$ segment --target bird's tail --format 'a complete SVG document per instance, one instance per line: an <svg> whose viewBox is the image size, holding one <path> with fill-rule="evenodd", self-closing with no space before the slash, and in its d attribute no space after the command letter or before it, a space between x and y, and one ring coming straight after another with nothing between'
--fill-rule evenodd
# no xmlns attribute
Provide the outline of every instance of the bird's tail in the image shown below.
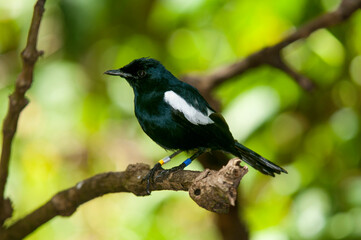
<svg viewBox="0 0 361 240"><path fill-rule="evenodd" d="M233 152L231 153L238 157L251 166L264 174L269 175L274 177L276 172L278 175L282 172L287 173L287 171L268 160L264 158L255 152L248 148L237 142L235 142L235 148Z"/></svg>

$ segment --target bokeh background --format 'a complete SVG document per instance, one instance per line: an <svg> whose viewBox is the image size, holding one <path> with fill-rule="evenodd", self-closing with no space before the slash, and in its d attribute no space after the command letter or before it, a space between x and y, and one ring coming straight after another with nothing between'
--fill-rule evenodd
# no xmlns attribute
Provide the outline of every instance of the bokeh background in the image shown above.
<svg viewBox="0 0 361 240"><path fill-rule="evenodd" d="M335 9L340 0L261 0L255 1L237 0L121 0L47 0L37 48L46 51L35 67L35 80L27 95L31 102L22 113L13 149L9 182L6 193L13 201L16 219L30 212L59 191L72 186L83 179L104 171L122 171L129 163L142 162L153 164L168 153L155 144L142 132L133 113L133 92L124 80L103 75L105 70L121 67L136 58L150 56L158 59L177 76L192 72L204 73L222 65L230 63L264 47L275 43L299 26L325 12ZM266 66L259 67L227 82L216 89L213 93L222 104L223 112L235 137L249 147L286 168L290 174L269 178L251 169L240 185L242 217L247 224L251 240L326 239L361 239L361 136L360 132L361 102L361 12L357 11L348 21L329 29L318 30L307 39L298 41L283 50L284 58L293 68L314 80L317 87L312 93L306 92L283 72ZM155 192L149 197L136 197L131 194L113 194L104 196L82 205L71 218L56 217L26 239L208 239L220 239L221 235L214 222L215 215L200 208L183 192L164 192ZM24 47L35 1L23 0L0 0L0 120L4 118L7 107L7 96L12 92L16 78L21 69L20 52ZM182 155L172 162L176 166L186 157ZM188 169L203 169L196 161Z"/></svg>

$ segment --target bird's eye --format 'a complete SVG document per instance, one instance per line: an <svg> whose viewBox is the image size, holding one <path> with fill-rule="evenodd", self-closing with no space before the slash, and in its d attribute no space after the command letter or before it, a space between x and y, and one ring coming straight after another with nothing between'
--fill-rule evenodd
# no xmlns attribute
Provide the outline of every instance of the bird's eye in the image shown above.
<svg viewBox="0 0 361 240"><path fill-rule="evenodd" d="M137 73L137 75L141 78L145 76L146 74L147 73L143 70L139 70Z"/></svg>

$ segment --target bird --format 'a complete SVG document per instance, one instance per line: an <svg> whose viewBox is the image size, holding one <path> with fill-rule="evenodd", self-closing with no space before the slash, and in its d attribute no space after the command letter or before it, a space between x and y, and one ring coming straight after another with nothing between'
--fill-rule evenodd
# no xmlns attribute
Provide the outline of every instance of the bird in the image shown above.
<svg viewBox="0 0 361 240"><path fill-rule="evenodd" d="M252 150L246 147L234 139L227 123L222 115L214 110L202 96L196 88L178 79L157 60L149 57L143 57L132 61L128 64L121 68L104 72L106 75L118 76L125 79L134 91L134 109L135 115L143 131L156 143L164 149L174 151L171 155L164 158L158 161L143 180L147 180L147 193L150 194L150 188L154 181L155 172L162 170L160 175L166 175L184 168L189 165L192 161L205 152L215 150L220 150L233 155L239 158L252 167L266 175L275 176L275 174L288 173L285 169L268 160ZM168 169L163 169L163 165L168 162L174 157L183 151L195 153L189 158L188 158L178 166Z"/></svg>

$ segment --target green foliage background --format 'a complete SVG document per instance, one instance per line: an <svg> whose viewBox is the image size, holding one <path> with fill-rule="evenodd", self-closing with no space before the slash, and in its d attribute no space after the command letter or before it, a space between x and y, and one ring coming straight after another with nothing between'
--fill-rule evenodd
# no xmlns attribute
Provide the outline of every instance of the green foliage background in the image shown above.
<svg viewBox="0 0 361 240"><path fill-rule="evenodd" d="M122 171L130 163L140 162L153 163L167 154L142 132L133 114L133 96L130 87L121 79L102 75L105 70L121 67L137 57L151 56L158 59L177 76L191 72L205 72L236 60L264 47L275 43L295 28L323 13L334 9L340 2L336 0L260 0L256 1L238 0L131 0L77 0L48 0L41 28L38 48L46 52L36 65L34 83L27 95L31 102L21 115L19 127L14 145L7 193L14 203L16 219L23 216L42 204L58 191L72 186L83 179L104 171ZM286 168L290 174L271 178L250 169L241 185L242 216L248 224L252 240L269 239L285 240L292 239L361 239L361 136L360 132L361 104L361 12L357 11L347 22L328 29L319 30L305 40L297 41L283 51L286 61L300 72L313 79L317 87L312 93L305 92L284 73L269 67L260 67L228 82L217 89L215 94L222 103L224 114L235 137L251 148ZM141 198L126 194L107 195L83 205L71 218L56 217L26 239L219 239L220 235L213 221L214 215L200 208L184 192L155 192L149 197ZM15 80L21 68L19 54L24 47L32 13L34 1L16 0L0 0L0 119L4 118L7 107L7 97L13 89ZM184 155L173 161L174 165L180 164ZM202 169L197 162L189 169Z"/></svg>

